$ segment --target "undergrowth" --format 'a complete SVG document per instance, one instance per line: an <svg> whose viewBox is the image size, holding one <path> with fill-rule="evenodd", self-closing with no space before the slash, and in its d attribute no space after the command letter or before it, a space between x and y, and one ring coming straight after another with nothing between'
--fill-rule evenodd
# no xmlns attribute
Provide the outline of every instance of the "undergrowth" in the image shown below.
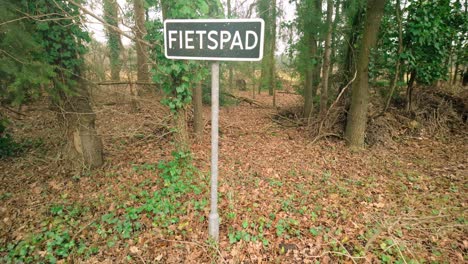
<svg viewBox="0 0 468 264"><path fill-rule="evenodd" d="M90 208L78 205L70 206L59 204L52 205L47 212L47 219L40 223L39 231L21 240L0 246L0 262L7 263L35 263L39 262L54 263L61 259L86 258L99 252L103 247L111 248L119 241L124 241L138 236L141 231L155 228L159 231L169 235L175 232L183 232L183 228L170 228L178 223L186 211L190 204L196 210L203 210L208 204L205 199L198 201L190 195L200 195L205 187L204 182L194 178L198 175L196 168L192 164L190 153L182 152L173 152L171 161L161 161L157 166L159 172L157 180L153 184L161 187L153 192L140 188L138 193L132 193L129 200L117 206L115 210L104 212L89 222ZM134 167L134 173L143 170L154 170L156 167L147 165L141 168ZM102 245L93 240L92 234L98 235ZM147 224L143 219L150 219L151 225Z"/></svg>
<svg viewBox="0 0 468 264"><path fill-rule="evenodd" d="M29 149L36 148L42 145L43 143L41 139L26 139L20 142L16 141L13 137L7 130L7 126L9 122L5 119L0 119L0 160L9 157L15 157L20 155Z"/></svg>

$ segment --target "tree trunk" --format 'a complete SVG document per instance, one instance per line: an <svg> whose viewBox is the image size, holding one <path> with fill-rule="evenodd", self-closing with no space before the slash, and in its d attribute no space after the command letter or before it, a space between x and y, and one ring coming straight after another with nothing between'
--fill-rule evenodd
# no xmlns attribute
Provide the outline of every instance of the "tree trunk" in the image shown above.
<svg viewBox="0 0 468 264"><path fill-rule="evenodd" d="M348 115L345 136L351 148L360 148L364 147L364 142L367 119L367 114L369 98L368 69L371 49L376 45L380 24L386 0L369 0L367 4L366 20L365 22L364 31L360 46L357 64L357 74L356 79L352 86L351 106Z"/></svg>
<svg viewBox="0 0 468 264"><path fill-rule="evenodd" d="M309 124L313 113L313 102L316 91L320 78L320 63L317 62L318 58L318 33L315 29L320 28L320 19L317 20L309 20L305 27L304 33L304 37L306 41L307 45L307 51L306 55L308 60L306 64L305 75L304 100L304 104L303 115ZM312 9L312 15L315 17L321 17L321 12L322 0L314 0L308 8Z"/></svg>
<svg viewBox="0 0 468 264"><path fill-rule="evenodd" d="M250 64L251 64L252 75L250 76L252 76L251 80L252 84L252 98L255 99L255 95L256 81L256 69L255 64L251 62Z"/></svg>
<svg viewBox="0 0 468 264"><path fill-rule="evenodd" d="M194 87L193 93L193 97L192 101L194 112L194 132L197 138L200 140L203 134L204 123L203 118L202 97L202 83L200 82L199 84Z"/></svg>
<svg viewBox="0 0 468 264"><path fill-rule="evenodd" d="M392 98L396 88L400 74L400 64L401 66L400 55L402 54L403 50L403 39L402 24L401 17L400 0L396 0L396 5L395 7L396 13L395 13L398 25L398 41L399 45L397 53L397 58L395 68L395 73L394 77L391 82L391 88L389 93L384 107L382 113L385 113L388 109L390 105L391 101Z"/></svg>
<svg viewBox="0 0 468 264"><path fill-rule="evenodd" d="M68 139L67 150L68 158L79 167L83 166L87 168L95 168L99 167L103 164L102 145L101 139L97 134L95 127L96 116L91 107L87 84L84 80L78 80L77 85L76 94L72 96L68 96L62 95L63 108L65 111L63 115L65 123L66 135Z"/></svg>
<svg viewBox="0 0 468 264"><path fill-rule="evenodd" d="M137 80L141 82L148 82L150 78L149 79L148 61L147 63L148 55L146 46L139 41L136 41L135 46L136 44L137 64ZM145 17L144 0L134 0L134 6L135 26L134 30L136 39L139 40L143 40L147 33L145 26Z"/></svg>
<svg viewBox="0 0 468 264"><path fill-rule="evenodd" d="M327 0L327 19L326 24L328 28L325 40L325 44L324 59L322 71L322 86L320 104L320 113L324 115L327 110L328 101L329 71L330 65L331 47L331 43L333 24L332 25L333 7L333 0Z"/></svg>
<svg viewBox="0 0 468 264"><path fill-rule="evenodd" d="M265 23L264 50L264 57L262 61L261 68L261 77L259 87L259 94L261 89L267 87L269 92L269 95L273 95L273 87L272 83L275 77L273 68L276 36L276 0L260 0L257 5L260 13L260 17L264 19Z"/></svg>
<svg viewBox="0 0 468 264"><path fill-rule="evenodd" d="M406 111L408 112L412 111L412 105L413 89L416 78L416 70L412 70L410 74L410 77L408 83L406 94Z"/></svg>
<svg viewBox="0 0 468 264"><path fill-rule="evenodd" d="M308 121L311 119L313 111L313 101L315 92L314 91L314 66L311 62L307 66L305 79L304 96L304 106L303 115ZM315 57L317 52L317 43L315 39L311 36L309 36L309 53L311 59Z"/></svg>
<svg viewBox="0 0 468 264"><path fill-rule="evenodd" d="M454 73L453 80L452 84L455 85L456 85L458 72L459 70L459 66L458 57L457 60L455 64L455 68Z"/></svg>
<svg viewBox="0 0 468 264"><path fill-rule="evenodd" d="M175 135L175 141L177 145L177 150L182 151L184 152L189 150L189 137L187 125L186 114L186 110L187 109L183 108L177 111L175 118L177 132Z"/></svg>
<svg viewBox="0 0 468 264"><path fill-rule="evenodd" d="M336 59L336 53L337 41L336 37L337 33L338 23L340 20L340 10L341 0L336 1L335 10L335 17L333 23L332 33L331 52L330 66L329 73L330 77L333 73L334 63Z"/></svg>
<svg viewBox="0 0 468 264"><path fill-rule="evenodd" d="M269 87L269 94L273 96L273 106L276 106L276 98L275 94L276 86L276 72L275 61L276 39L276 15L277 17L276 8L276 0L270 0L272 1L271 14L271 37L270 46L271 44L270 51L270 61L271 65L269 66L270 70L270 74L271 76L269 82L270 80Z"/></svg>
<svg viewBox="0 0 468 264"><path fill-rule="evenodd" d="M180 109L178 109L174 117L174 127L176 128L176 132L174 136L176 147L178 151L184 151L184 152L189 150L189 137L187 125L186 111L185 107ZM163 20L170 18L172 18L171 9L171 1L167 0L161 0L161 8ZM177 83L181 81L179 75L174 81L173 79L173 84ZM140 0L133 0L136 1L142 1ZM173 92L176 93L176 91Z"/></svg>
<svg viewBox="0 0 468 264"><path fill-rule="evenodd" d="M351 23L350 28L348 35L347 41L345 41L346 45L345 59L342 70L343 74L343 79L340 86L339 93L346 86L353 77L356 69L356 64L355 59L356 57L355 52L355 48L359 35L361 31L360 28L362 24L362 21L364 9L359 5L358 9L355 14L352 15Z"/></svg>
<svg viewBox="0 0 468 264"><path fill-rule="evenodd" d="M120 81L120 73L122 65L120 58L120 53L123 46L121 40L120 34L114 30L111 26L116 27L118 27L118 4L116 0L104 0L103 5L104 19L110 26L106 26L106 30L107 42L109 50L109 55L111 74L111 81Z"/></svg>
<svg viewBox="0 0 468 264"><path fill-rule="evenodd" d="M228 68L228 89L232 91L233 89L233 70L232 63L228 62L227 64ZM231 5L231 0L227 0L227 17L228 19L231 18L232 14Z"/></svg>

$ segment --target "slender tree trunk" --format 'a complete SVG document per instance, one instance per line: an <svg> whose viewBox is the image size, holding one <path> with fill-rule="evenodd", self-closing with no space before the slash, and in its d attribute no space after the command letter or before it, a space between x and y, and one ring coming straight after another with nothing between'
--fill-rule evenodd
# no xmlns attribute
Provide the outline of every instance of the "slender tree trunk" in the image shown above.
<svg viewBox="0 0 468 264"><path fill-rule="evenodd" d="M202 83L200 82L199 84L194 87L193 94L192 102L194 111L194 132L197 138L200 140L203 134L203 127L204 123L203 118L202 97Z"/></svg>
<svg viewBox="0 0 468 264"><path fill-rule="evenodd" d="M391 89L390 91L383 110L382 113L385 113L388 109L390 104L397 85L400 74L400 64L401 66L400 55L402 54L403 50L403 41L402 24L401 17L400 0L396 0L396 4L395 8L396 12L396 17L398 25L398 41L399 45L397 54L397 58L395 68L395 73L394 77L391 82Z"/></svg>
<svg viewBox="0 0 468 264"><path fill-rule="evenodd" d="M355 48L359 35L361 31L360 28L362 24L362 20L364 9L359 6L358 10L353 14L351 21L350 30L347 38L346 45L345 60L343 66L343 79L340 86L339 93L346 86L353 77L356 69L356 64L355 60L356 56L355 52Z"/></svg>
<svg viewBox="0 0 468 264"><path fill-rule="evenodd" d="M273 69L276 35L276 0L259 0L258 4L257 4L260 17L264 19L265 23L264 52L264 57L262 61L261 73L261 77L259 87L259 94L262 88L267 87L270 95L273 95L273 88L272 83L274 79L274 69Z"/></svg>
<svg viewBox="0 0 468 264"><path fill-rule="evenodd" d="M304 96L304 111L303 115L309 122L312 116L313 112L313 101L315 92L314 91L314 74L315 66L310 63L307 66L305 79ZM309 50L310 58L315 58L317 51L317 42L313 37L309 35Z"/></svg>
<svg viewBox="0 0 468 264"><path fill-rule="evenodd" d="M135 46L136 44L137 62L137 77L138 81L143 82L148 82L150 78L149 79L148 60L147 62L148 57L148 53L145 45L140 42L141 41L136 41ZM134 0L134 6L135 26L134 30L136 38L139 40L143 40L147 33L145 26L145 17L144 0Z"/></svg>
<svg viewBox="0 0 468 264"><path fill-rule="evenodd" d="M271 57L270 59L271 65L269 66L270 68L271 75L269 87L270 87L269 94L273 96L273 106L276 106L276 98L275 94L276 86L276 69L275 61L276 39L276 18L277 14L276 9L276 0L270 0L272 1L271 6L272 6L271 15L271 30L272 40L270 43L271 47L270 48L270 52L269 56Z"/></svg>
<svg viewBox="0 0 468 264"><path fill-rule="evenodd" d="M233 90L233 70L232 63L230 62L227 63L228 67L228 88L229 90ZM227 0L227 18L231 18L232 16L231 4L231 0Z"/></svg>
<svg viewBox="0 0 468 264"><path fill-rule="evenodd" d="M412 70L410 74L410 75L407 87L406 96L406 111L408 112L412 111L412 107L413 91L414 85L416 78L416 70Z"/></svg>
<svg viewBox="0 0 468 264"><path fill-rule="evenodd" d="M333 24L332 25L333 7L333 0L327 0L327 19L326 24L328 27L326 36L325 40L325 44L324 59L322 71L322 86L320 104L320 113L323 114L327 111L329 78L330 59L331 55L331 43Z"/></svg>
<svg viewBox="0 0 468 264"><path fill-rule="evenodd" d="M330 67L329 71L329 75L330 77L333 73L334 64L336 59L336 51L337 43L336 34L337 36L338 23L340 20L340 10L341 0L337 0L335 7L335 17L333 23L332 33L331 52Z"/></svg>
<svg viewBox="0 0 468 264"><path fill-rule="evenodd" d="M120 58L120 54L123 46L121 40L120 34L111 27L106 25L106 30L107 42L109 50L109 57L111 73L111 80L116 81L120 81L120 73L122 65ZM110 26L118 27L118 5L117 0L103 0L103 6L104 18L107 24L112 25Z"/></svg>
<svg viewBox="0 0 468 264"><path fill-rule="evenodd" d="M251 72L252 76L251 80L252 84L252 98L255 99L255 94L256 90L255 92L256 84L256 69L255 64L251 62L250 65L251 63L251 70L252 70Z"/></svg>
<svg viewBox="0 0 468 264"><path fill-rule="evenodd" d="M345 136L350 147L355 148L360 148L364 147L364 142L367 119L367 112L369 100L368 68L371 49L376 45L380 24L386 0L369 0L367 3L367 7L366 18L363 36L361 42L357 66L357 74L356 79L352 86L351 106L348 115Z"/></svg>
<svg viewBox="0 0 468 264"><path fill-rule="evenodd" d="M84 80L77 80L77 86L75 90L75 95L71 96L62 95L63 108L65 111L63 115L65 123L66 134L69 144L67 144L67 152L71 161L75 163L75 166L79 167L83 166L89 168L95 168L100 167L103 163L102 146L102 142L96 131L95 124L96 116L91 107L87 84Z"/></svg>
<svg viewBox="0 0 468 264"><path fill-rule="evenodd" d="M455 85L457 81L457 79L459 68L459 64L458 59L455 64L455 68L454 73L452 84Z"/></svg>

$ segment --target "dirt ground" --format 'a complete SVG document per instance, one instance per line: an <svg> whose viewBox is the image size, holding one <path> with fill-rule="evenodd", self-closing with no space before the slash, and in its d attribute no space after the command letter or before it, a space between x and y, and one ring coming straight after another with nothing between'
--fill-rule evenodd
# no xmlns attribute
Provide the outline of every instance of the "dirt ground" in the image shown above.
<svg viewBox="0 0 468 264"><path fill-rule="evenodd" d="M305 127L282 127L271 120L275 110L242 103L222 107L220 114L219 209L221 220L219 245L207 239L207 219L209 208L210 121L206 120L203 138L191 145L194 173L189 184L198 187L192 191L177 191L171 199L161 190L170 190L178 181L160 181L165 169L172 165L157 166L160 162L174 160L170 153L175 149L171 141L171 131L168 127L168 113L156 97L148 96L138 100L139 112L133 112L128 97L123 93L102 90L95 92L97 127L103 139L106 163L101 170L70 172L63 163L59 150L62 145L56 118L43 101L24 108L25 116L12 122L13 135L20 140L32 140L37 143L21 156L0 161L0 262L13 262L112 263L318 263L460 263L468 261L467 218L467 130L446 137L432 138L422 135L398 135L393 137L393 144L372 146L364 151L350 152L341 139L325 139L313 144ZM282 108L300 104L300 97L293 94L277 94L278 105ZM255 97L268 106L272 98L263 94ZM210 108L205 106L205 119L209 118ZM164 199L173 202L162 206ZM152 205L153 210L141 208Z"/></svg>

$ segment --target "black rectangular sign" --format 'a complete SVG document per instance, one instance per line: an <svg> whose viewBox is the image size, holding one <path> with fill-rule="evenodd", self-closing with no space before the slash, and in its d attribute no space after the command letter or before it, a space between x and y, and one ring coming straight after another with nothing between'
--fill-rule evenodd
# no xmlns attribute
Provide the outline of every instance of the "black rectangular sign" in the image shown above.
<svg viewBox="0 0 468 264"><path fill-rule="evenodd" d="M164 21L164 34L165 56L170 59L208 60L227 61L257 61L261 60L263 56L264 28L264 21L261 19L194 19L170 19Z"/></svg>

